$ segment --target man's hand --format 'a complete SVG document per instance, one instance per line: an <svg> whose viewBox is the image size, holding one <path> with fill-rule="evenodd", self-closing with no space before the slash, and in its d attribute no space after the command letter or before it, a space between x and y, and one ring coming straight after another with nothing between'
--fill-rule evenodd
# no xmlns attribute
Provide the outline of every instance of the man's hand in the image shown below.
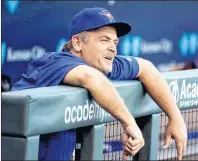
<svg viewBox="0 0 198 161"><path fill-rule="evenodd" d="M170 120L167 127L166 139L165 148L169 145L171 138L175 139L176 144L177 148L178 159L182 159L182 156L186 148L187 140L187 133L186 126L181 115L181 113L178 107L177 106L176 101L170 90L168 85L164 78L160 74L156 67L150 62L144 59L138 58L137 58L139 65L140 70L139 71L138 75L138 79L142 82L145 88L148 93L152 98L166 114L169 118Z"/></svg>
<svg viewBox="0 0 198 161"><path fill-rule="evenodd" d="M163 148L167 148L169 145L171 140L171 136L175 141L177 149L177 155L179 160L181 160L183 156L185 149L186 151L187 141L187 131L185 123L183 119L184 118L175 118L174 120L170 119L169 120L166 131L165 139L165 143L163 147Z"/></svg>
<svg viewBox="0 0 198 161"><path fill-rule="evenodd" d="M127 126L124 131L122 135L123 151L123 159L126 160L128 159L126 158L130 155L134 156L144 145L144 140L142 134L142 133L139 128L136 124L128 126Z"/></svg>

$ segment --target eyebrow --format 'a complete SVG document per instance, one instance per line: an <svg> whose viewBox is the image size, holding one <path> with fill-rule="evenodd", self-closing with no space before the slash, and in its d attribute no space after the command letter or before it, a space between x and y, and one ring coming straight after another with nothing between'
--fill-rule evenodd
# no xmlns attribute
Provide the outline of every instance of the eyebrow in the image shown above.
<svg viewBox="0 0 198 161"><path fill-rule="evenodd" d="M106 39L111 40L111 38L107 36L101 36L98 38L108 38ZM118 44L119 40L120 39L115 39L112 41L116 41Z"/></svg>

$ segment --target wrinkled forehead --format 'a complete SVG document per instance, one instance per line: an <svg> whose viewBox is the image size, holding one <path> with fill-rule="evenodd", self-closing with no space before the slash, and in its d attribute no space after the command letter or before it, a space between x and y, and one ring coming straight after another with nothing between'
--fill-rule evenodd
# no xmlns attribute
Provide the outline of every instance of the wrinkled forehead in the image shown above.
<svg viewBox="0 0 198 161"><path fill-rule="evenodd" d="M88 31L88 34L91 36L101 37L102 36L107 36L112 39L118 39L116 29L114 27L108 26L104 26L93 30Z"/></svg>

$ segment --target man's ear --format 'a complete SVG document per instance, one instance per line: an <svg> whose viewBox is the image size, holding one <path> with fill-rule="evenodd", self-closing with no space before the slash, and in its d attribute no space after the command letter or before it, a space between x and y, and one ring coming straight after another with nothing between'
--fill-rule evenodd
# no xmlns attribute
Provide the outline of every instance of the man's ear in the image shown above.
<svg viewBox="0 0 198 161"><path fill-rule="evenodd" d="M72 44L74 49L79 52L80 50L81 52L81 40L78 36L74 35L72 38Z"/></svg>

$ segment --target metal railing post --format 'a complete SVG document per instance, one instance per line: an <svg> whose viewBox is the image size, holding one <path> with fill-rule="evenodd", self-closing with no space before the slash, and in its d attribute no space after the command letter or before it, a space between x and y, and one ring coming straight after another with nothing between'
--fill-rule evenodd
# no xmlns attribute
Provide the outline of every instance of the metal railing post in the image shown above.
<svg viewBox="0 0 198 161"><path fill-rule="evenodd" d="M103 160L103 151L104 133L104 124L99 124L101 125L97 125L89 127L84 128L82 135L82 143L81 156L80 160Z"/></svg>
<svg viewBox="0 0 198 161"><path fill-rule="evenodd" d="M145 146L141 149L137 155L133 157L133 160L157 160L158 152L158 143L160 127L160 114L153 114L148 116L137 118L136 120L139 126L142 131L145 142Z"/></svg>

